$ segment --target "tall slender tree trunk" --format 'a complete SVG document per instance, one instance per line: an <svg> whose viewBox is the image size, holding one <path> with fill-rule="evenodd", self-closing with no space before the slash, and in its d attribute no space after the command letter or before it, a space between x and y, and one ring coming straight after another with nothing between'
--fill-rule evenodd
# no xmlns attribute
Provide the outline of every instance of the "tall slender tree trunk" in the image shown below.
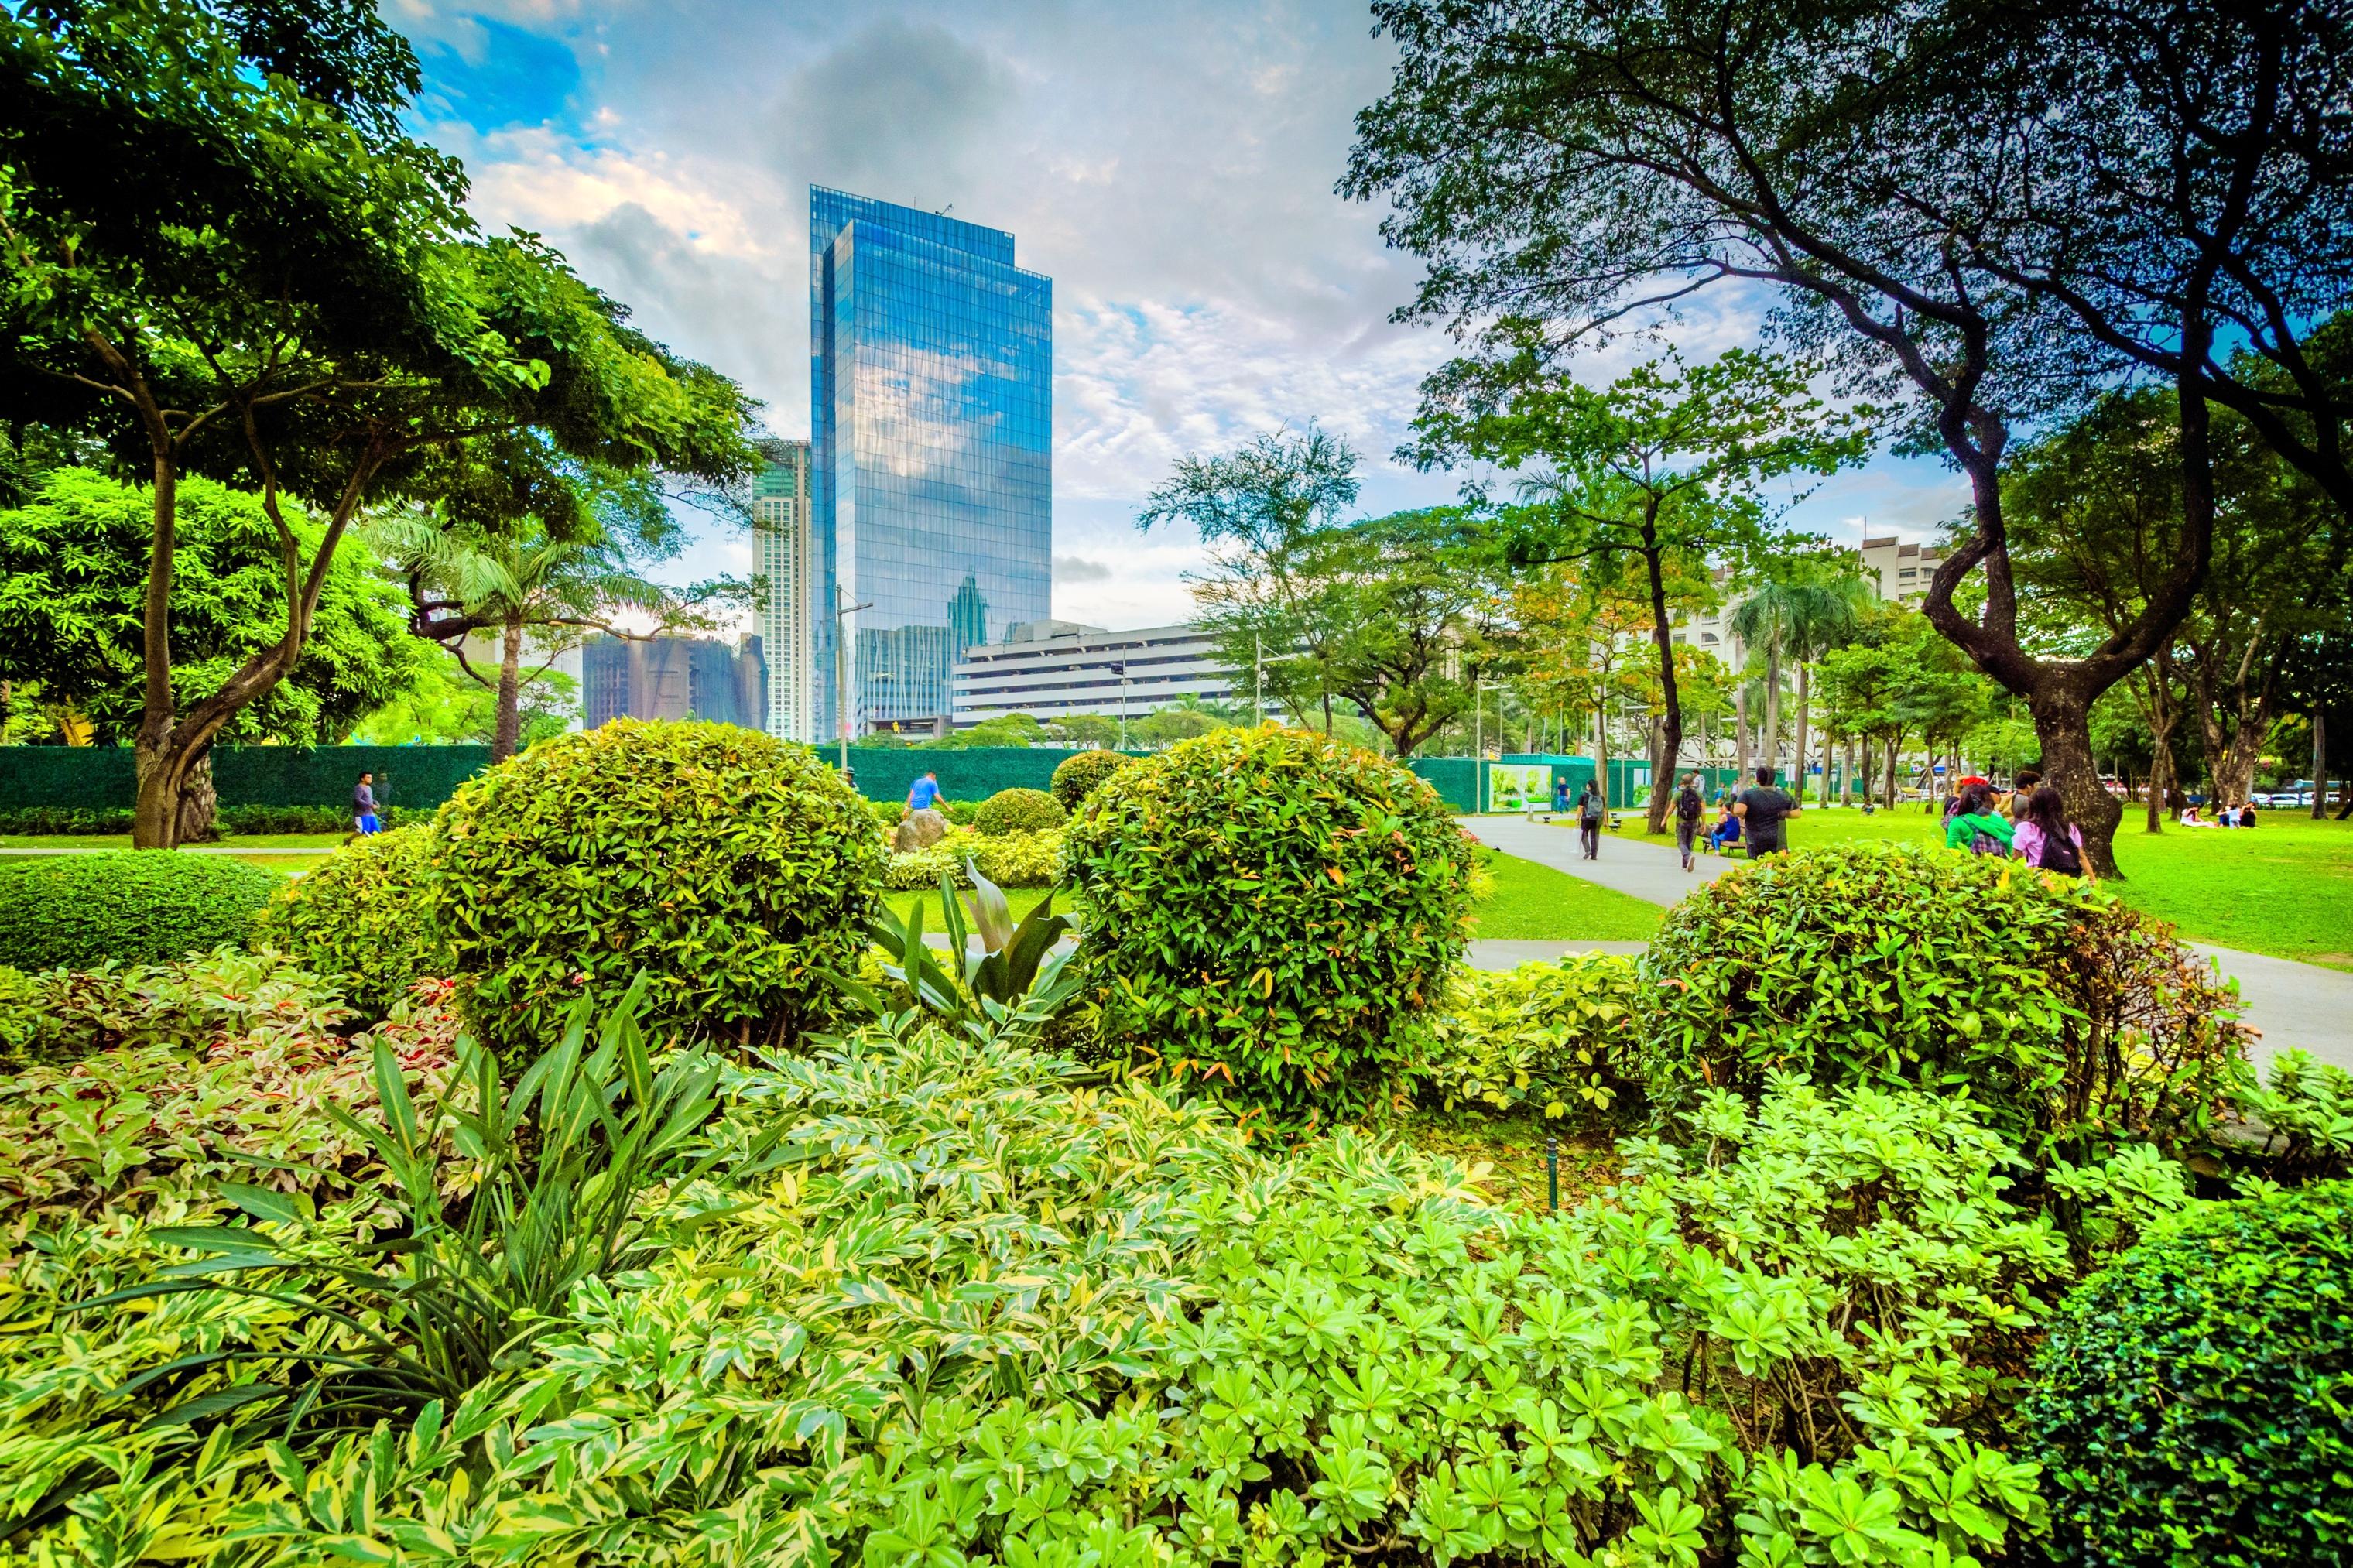
<svg viewBox="0 0 2353 1568"><path fill-rule="evenodd" d="M1764 732L1760 748L1761 765L1773 766L1778 773L1780 727L1780 666L1778 647L1768 647L1766 663L1765 713Z"/></svg>
<svg viewBox="0 0 2353 1568"><path fill-rule="evenodd" d="M1735 752L1736 789L1749 775L1749 735L1747 721L1747 685L1744 680L1736 689L1735 721L1736 726Z"/></svg>
<svg viewBox="0 0 2353 1568"><path fill-rule="evenodd" d="M1885 809L1894 812L1898 805L1898 758L1902 737L1899 732L1891 736L1887 744L1885 763L1884 800Z"/></svg>
<svg viewBox="0 0 2353 1568"><path fill-rule="evenodd" d="M1797 704L1793 752L1794 795L1801 804L1806 792L1804 774L1808 762L1807 746L1810 696L1810 666L1801 660L1798 666Z"/></svg>
<svg viewBox="0 0 2353 1568"><path fill-rule="evenodd" d="M2169 745L2160 742L2154 750L2148 782L2145 832L2153 835L2162 833L2173 763Z"/></svg>
<svg viewBox="0 0 2353 1568"><path fill-rule="evenodd" d="M492 763L505 762L517 752L520 737L519 693L523 626L520 619L509 619L503 628Z"/></svg>
<svg viewBox="0 0 2353 1568"><path fill-rule="evenodd" d="M1834 727L1826 716L1821 733L1821 775L1820 804L1826 808L1831 805L1835 763L1834 752L1836 741Z"/></svg>
<svg viewBox="0 0 2353 1568"><path fill-rule="evenodd" d="M2308 813L2313 820L2321 820L2326 814L2328 774L2327 769L2328 756L2325 714L2316 705L2311 716L2312 747L2311 777L2313 781L2312 804Z"/></svg>

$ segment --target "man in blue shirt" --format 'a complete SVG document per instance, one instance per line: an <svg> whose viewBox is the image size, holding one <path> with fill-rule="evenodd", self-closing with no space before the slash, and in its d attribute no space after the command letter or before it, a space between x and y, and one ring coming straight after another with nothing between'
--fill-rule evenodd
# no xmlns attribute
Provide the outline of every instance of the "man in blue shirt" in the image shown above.
<svg viewBox="0 0 2353 1568"><path fill-rule="evenodd" d="M942 798L942 792L934 773L927 772L916 780L912 786L906 803L907 809L912 812L933 808Z"/></svg>

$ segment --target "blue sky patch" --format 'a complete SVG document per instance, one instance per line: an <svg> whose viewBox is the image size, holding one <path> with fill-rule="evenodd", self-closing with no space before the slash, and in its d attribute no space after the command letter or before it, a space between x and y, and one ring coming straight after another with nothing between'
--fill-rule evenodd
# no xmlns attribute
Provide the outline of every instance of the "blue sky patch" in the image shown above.
<svg viewBox="0 0 2353 1568"><path fill-rule="evenodd" d="M419 40L424 85L420 105L430 118L459 120L484 132L517 125L538 125L565 116L581 86L581 72L572 50L564 43L483 16L468 18L470 47L463 50L448 41Z"/></svg>

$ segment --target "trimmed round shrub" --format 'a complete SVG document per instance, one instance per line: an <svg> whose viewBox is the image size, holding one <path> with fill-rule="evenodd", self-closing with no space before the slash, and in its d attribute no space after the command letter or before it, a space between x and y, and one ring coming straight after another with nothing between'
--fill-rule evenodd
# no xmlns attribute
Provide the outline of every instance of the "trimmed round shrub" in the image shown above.
<svg viewBox="0 0 2353 1568"><path fill-rule="evenodd" d="M2200 1563L2226 1568L2353 1561L2353 1184L2331 1183L2247 1201L2200 1205L2138 1244L2069 1296L2055 1318L2021 1416L2053 1522L2052 1560L2068 1564Z"/></svg>
<svg viewBox="0 0 2353 1568"><path fill-rule="evenodd" d="M1062 826L1068 814L1061 802L1047 792L1018 787L999 791L980 804L973 817L972 826L980 834L992 837L1018 832L1032 832Z"/></svg>
<svg viewBox="0 0 2353 1568"><path fill-rule="evenodd" d="M2203 1128L2226 1088L2247 1032L2231 1020L2236 1003L2204 960L2175 941L2171 931L2092 886L2004 860L1908 846L1858 844L1797 851L1735 868L1670 910L1644 960L1651 996L1642 1014L1643 1068L1653 1100L1672 1103L1708 1085L1759 1092L1770 1069L1794 1070L1826 1087L1865 1081L1972 1092L1982 1119L2043 1161L2055 1152L2082 1160L2127 1136L2170 1143Z"/></svg>
<svg viewBox="0 0 2353 1568"><path fill-rule="evenodd" d="M1134 760L1118 752L1105 749L1095 749L1080 752L1059 763L1051 776L1050 793L1066 809L1073 812L1094 789Z"/></svg>
<svg viewBox="0 0 2353 1568"><path fill-rule="evenodd" d="M1270 727L1220 730L1134 763L1090 795L1065 834L1065 875L1088 912L1078 959L1109 1038L1178 1079L1205 1079L1286 1120L1356 1109L1368 1102L1409 1053L1420 1014L1440 1002L1468 935L1472 847L1434 790L1400 765L1307 731Z"/></svg>
<svg viewBox="0 0 2353 1568"><path fill-rule="evenodd" d="M352 840L308 874L287 884L262 912L255 926L255 940L276 946L314 973L338 984L354 1008L379 1018L420 979L449 975L454 967L452 954L434 926L428 903L437 841L430 825L419 824Z"/></svg>
<svg viewBox="0 0 2353 1568"><path fill-rule="evenodd" d="M0 869L0 963L30 972L60 967L85 969L108 962L127 964L157 963L248 940L255 916L282 883L279 875L220 855L153 850L74 854Z"/></svg>
<svg viewBox="0 0 2353 1568"><path fill-rule="evenodd" d="M863 801L812 752L732 724L622 721L545 741L464 784L437 816L440 871L432 880L434 915L462 975L461 1004L478 1037L510 1056L554 1042L565 1009L585 990L615 1001L641 969L655 977L653 1022L732 1037L779 1041L830 1012L825 972L852 973L863 949L887 851Z"/></svg>

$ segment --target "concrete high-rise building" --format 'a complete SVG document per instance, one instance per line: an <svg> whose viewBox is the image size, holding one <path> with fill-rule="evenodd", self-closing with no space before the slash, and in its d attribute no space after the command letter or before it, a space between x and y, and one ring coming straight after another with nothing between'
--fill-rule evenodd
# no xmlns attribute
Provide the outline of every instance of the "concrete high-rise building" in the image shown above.
<svg viewBox="0 0 2353 1568"><path fill-rule="evenodd" d="M765 440L757 443L764 464L754 483L754 571L761 582L754 624L766 665L766 706L762 727L778 738L805 742L820 738L815 691L823 673L818 668L815 633L818 602L825 596L818 559L810 484L810 444L804 440Z"/></svg>
<svg viewBox="0 0 2353 1568"><path fill-rule="evenodd" d="M848 722L852 731L947 725L953 711L949 671L965 648L1001 640L1013 626L1050 614L1051 497L1051 281L1015 267L1012 235L944 216L813 186L810 204L812 409L811 494L815 568L809 608L816 664L814 739L829 740L840 731L834 639L849 630Z"/></svg>

